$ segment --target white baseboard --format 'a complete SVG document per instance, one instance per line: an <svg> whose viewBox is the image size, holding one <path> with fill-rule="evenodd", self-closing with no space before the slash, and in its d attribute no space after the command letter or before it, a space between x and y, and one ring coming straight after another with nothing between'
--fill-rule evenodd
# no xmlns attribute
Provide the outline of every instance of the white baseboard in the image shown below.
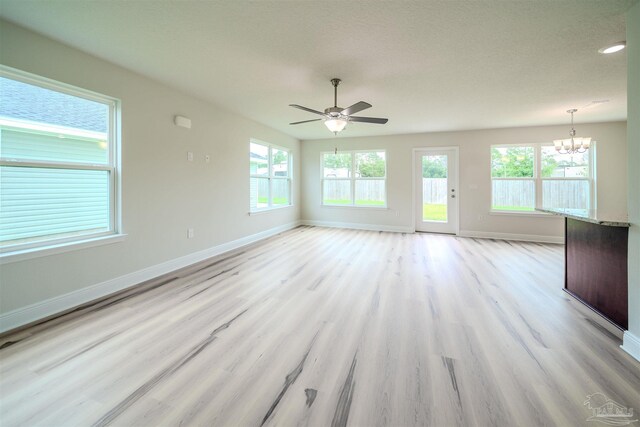
<svg viewBox="0 0 640 427"><path fill-rule="evenodd" d="M8 331L65 311L89 302L128 288L149 280L207 259L275 235L294 228L300 225L300 220L273 228L197 252L174 259L87 287L6 313L0 314L0 333Z"/></svg>
<svg viewBox="0 0 640 427"><path fill-rule="evenodd" d="M306 220L302 220L300 224L304 225L317 226L321 227L338 228L354 229L376 231L396 232L407 233L412 233L415 231L413 228L404 226L394 226L374 224L350 223L327 221Z"/></svg>
<svg viewBox="0 0 640 427"><path fill-rule="evenodd" d="M506 233L492 232L476 231L460 230L459 236L463 237L478 238L521 241L545 243L553 243L564 244L564 236L552 236L536 235L520 234Z"/></svg>
<svg viewBox="0 0 640 427"><path fill-rule="evenodd" d="M621 348L637 360L640 361L640 338L634 335L628 331L624 331L623 344Z"/></svg>
<svg viewBox="0 0 640 427"><path fill-rule="evenodd" d="M560 236L549 236L492 232L470 231L460 230L459 237L483 238L505 240L524 241L546 243L555 243L564 244L564 237ZM408 233L415 233L415 228L406 226L393 226L374 224L351 223L327 221L307 220L302 220L300 224L314 226L336 228L358 229L376 231L382 231Z"/></svg>

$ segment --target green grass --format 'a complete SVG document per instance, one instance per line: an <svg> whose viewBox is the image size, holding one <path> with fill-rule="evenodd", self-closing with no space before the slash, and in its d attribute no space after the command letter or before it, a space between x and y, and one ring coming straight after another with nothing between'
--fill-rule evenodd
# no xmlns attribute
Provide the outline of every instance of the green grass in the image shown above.
<svg viewBox="0 0 640 427"><path fill-rule="evenodd" d="M447 221L447 212L445 204L423 204L423 219L433 221Z"/></svg>
<svg viewBox="0 0 640 427"><path fill-rule="evenodd" d="M535 211L535 209L531 207L513 206L493 206L492 208L493 210L502 211L524 211L531 212Z"/></svg>
<svg viewBox="0 0 640 427"><path fill-rule="evenodd" d="M322 202L326 205L351 205L352 203L350 199L326 199ZM384 201L372 200L357 200L355 205L360 206L384 206Z"/></svg>
<svg viewBox="0 0 640 427"><path fill-rule="evenodd" d="M277 197L272 199L272 205L276 206L277 205L284 205L289 204L289 202L287 198L282 197L280 198ZM259 197L258 199L258 203L261 204L267 204L268 202L267 198L265 197Z"/></svg>
<svg viewBox="0 0 640 427"><path fill-rule="evenodd" d="M423 204L423 219L433 221L446 221L447 219L446 205L442 204ZM530 212L534 212L534 209L529 207L509 206L493 206L492 210L507 211Z"/></svg>

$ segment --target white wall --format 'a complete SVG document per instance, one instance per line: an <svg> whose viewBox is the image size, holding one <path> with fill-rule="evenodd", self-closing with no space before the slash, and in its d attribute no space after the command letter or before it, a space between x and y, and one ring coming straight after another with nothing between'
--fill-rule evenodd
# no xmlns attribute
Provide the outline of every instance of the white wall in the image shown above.
<svg viewBox="0 0 640 427"><path fill-rule="evenodd" d="M355 138L342 138L302 141L302 166L304 173L302 185L303 203L302 218L309 221L366 224L388 229L413 229L412 218L412 149L418 147L459 146L459 176L460 226L461 234L470 233L481 234L504 233L508 234L558 238L564 236L563 220L559 217L530 217L490 214L491 194L490 166L490 145L495 144L547 142L567 134L569 125L556 126L517 128ZM388 210L369 210L362 208L321 207L320 166L320 152L331 151L337 146L338 150L369 149L387 149L388 167ZM626 122L613 122L594 124L575 124L579 135L590 136L597 141L597 175L598 209L603 214L626 214L627 209L626 140Z"/></svg>
<svg viewBox="0 0 640 427"><path fill-rule="evenodd" d="M122 189L124 231L129 236L122 242L7 264L0 266L0 316L119 277L238 239L295 222L301 218L309 220L371 225L393 229L412 229L412 147L460 146L460 229L468 232L560 237L563 233L562 219L488 215L490 199L489 145L549 141L567 133L568 126L539 127L356 138L337 138L300 143L293 138L139 75L6 22L0 20L0 63L39 75L122 99ZM388 210L375 210L320 207L319 152L332 150L337 143L339 149L386 149L388 154ZM248 216L248 141L251 137L292 148L295 178L294 207L254 216ZM601 211L611 213L626 212L627 187L626 168L626 123L577 124L578 133L598 139L598 203ZM629 165L631 169L629 199L635 202L635 250L638 255L638 169L638 124L636 120ZM640 337L640 287L636 262L634 289L630 323ZM192 118L193 128L189 131L173 126L172 119L176 113ZM197 157L193 164L186 161L186 151L193 151ZM195 239L185 239L188 226L195 229ZM210 165L203 162L205 152L213 155ZM630 95L630 118L632 99L639 104L636 84L635 99Z"/></svg>
<svg viewBox="0 0 640 427"><path fill-rule="evenodd" d="M631 225L629 235L628 268L628 301L629 319L628 330L624 336L624 348L640 361L640 77L640 25L640 2L628 11L626 20L627 24L628 94L628 162L629 171L628 186L629 221Z"/></svg>
<svg viewBox="0 0 640 427"><path fill-rule="evenodd" d="M298 140L131 72L8 23L0 20L0 62L8 66L118 98L122 101L122 219L127 239L122 242L7 264L0 266L0 315L133 272L247 236L297 221L300 216L300 144ZM296 178L294 189L296 206L249 217L249 182L248 145L251 137L292 148ZM192 130L175 127L172 117L177 114L192 118ZM186 239L187 227L195 228L195 239ZM195 162L187 162L187 150L195 153ZM211 154L211 163L205 164L204 153Z"/></svg>

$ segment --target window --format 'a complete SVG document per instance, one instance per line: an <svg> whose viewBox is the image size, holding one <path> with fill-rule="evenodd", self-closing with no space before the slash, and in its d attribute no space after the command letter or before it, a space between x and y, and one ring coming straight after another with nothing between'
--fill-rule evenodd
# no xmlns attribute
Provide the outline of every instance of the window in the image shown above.
<svg viewBox="0 0 640 427"><path fill-rule="evenodd" d="M535 211L534 147L528 146L513 146L509 147L491 147L492 161L491 165L492 187L492 209L510 211Z"/></svg>
<svg viewBox="0 0 640 427"><path fill-rule="evenodd" d="M559 154L553 146L542 145L541 153L542 208L565 208L586 210L590 209L591 189L590 157L595 149L595 144L584 153L566 154Z"/></svg>
<svg viewBox="0 0 640 427"><path fill-rule="evenodd" d="M2 67L0 71L0 183L0 250L6 253L83 240L116 233L118 221L116 217L117 186L116 117L117 100Z"/></svg>
<svg viewBox="0 0 640 427"><path fill-rule="evenodd" d="M369 151L365 152L355 151L353 152L327 153L321 153L322 177L322 205L345 206L386 207L386 151Z"/></svg>
<svg viewBox="0 0 640 427"><path fill-rule="evenodd" d="M289 150L251 139L249 156L250 166L250 211L254 212L271 208L283 207L291 205L291 155Z"/></svg>
<svg viewBox="0 0 640 427"><path fill-rule="evenodd" d="M566 154L557 154L553 144L543 144L492 146L491 151L492 201L492 211L531 212L537 207L550 208L590 209L592 197L593 185L592 171L594 145L584 153Z"/></svg>

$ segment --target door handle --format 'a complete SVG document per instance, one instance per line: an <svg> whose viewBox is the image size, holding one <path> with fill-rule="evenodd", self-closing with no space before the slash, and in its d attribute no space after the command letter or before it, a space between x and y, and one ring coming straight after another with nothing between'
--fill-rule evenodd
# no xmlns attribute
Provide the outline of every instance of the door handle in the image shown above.
<svg viewBox="0 0 640 427"><path fill-rule="evenodd" d="M455 198L455 195L451 195L451 198Z"/></svg>

